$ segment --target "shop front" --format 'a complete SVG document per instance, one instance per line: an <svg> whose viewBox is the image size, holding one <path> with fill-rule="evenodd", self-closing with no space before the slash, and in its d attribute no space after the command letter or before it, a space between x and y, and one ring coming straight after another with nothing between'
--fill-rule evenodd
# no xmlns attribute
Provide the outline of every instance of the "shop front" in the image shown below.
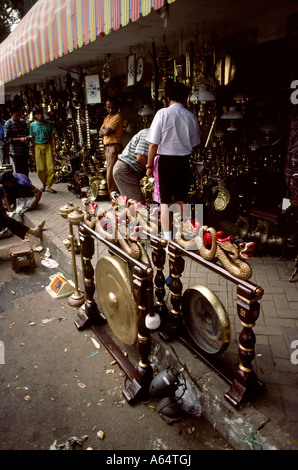
<svg viewBox="0 0 298 470"><path fill-rule="evenodd" d="M187 107L198 117L202 140L201 149L192 155L194 168L203 167L203 172L194 171L189 190L189 203L204 203L206 222L240 236L256 240L260 251L267 247L276 247L283 254L296 243L295 201L297 197L296 162L291 145L297 134L296 126L295 81L298 77L296 62L297 46L297 2L250 2L249 7L231 5L227 2L205 2L147 0L63 0L58 1L39 0L18 26L0 46L0 80L4 83L6 99L4 109L7 114L14 103L21 105L26 120L31 123L33 106L42 106L45 114L55 125L57 132L57 148L59 160L56 170L57 179L69 180L69 189L94 201L107 195L103 143L97 134L105 115L105 99L111 95L117 97L124 120L124 146L147 122L147 117L164 105L164 88L167 79L179 80L189 87ZM150 199L153 184L145 178L142 182L145 195ZM285 229L285 219L292 230Z"/></svg>

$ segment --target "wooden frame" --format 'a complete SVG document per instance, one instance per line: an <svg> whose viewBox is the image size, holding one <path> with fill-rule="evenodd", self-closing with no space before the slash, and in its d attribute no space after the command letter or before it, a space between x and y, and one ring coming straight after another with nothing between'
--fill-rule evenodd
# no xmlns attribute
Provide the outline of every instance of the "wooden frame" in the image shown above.
<svg viewBox="0 0 298 470"><path fill-rule="evenodd" d="M132 54L128 57L127 66L127 86L133 86L135 85L136 75L136 59L134 54Z"/></svg>

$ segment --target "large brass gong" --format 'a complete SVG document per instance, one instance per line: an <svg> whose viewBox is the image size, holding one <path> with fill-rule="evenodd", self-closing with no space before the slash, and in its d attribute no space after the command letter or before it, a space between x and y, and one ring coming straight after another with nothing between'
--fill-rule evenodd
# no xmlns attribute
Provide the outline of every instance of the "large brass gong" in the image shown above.
<svg viewBox="0 0 298 470"><path fill-rule="evenodd" d="M109 325L116 337L126 344L132 344L136 341L137 335L137 305L132 294L131 283L131 275L128 267L126 263L120 259L114 256L103 256L98 260L95 271L96 287L101 307Z"/></svg>
<svg viewBox="0 0 298 470"><path fill-rule="evenodd" d="M215 354L219 352L223 352L228 346L230 342L230 322L225 309L218 297L209 289L205 286L201 285L194 285L184 292L182 300L182 313L184 322L190 336L202 350L210 354Z"/></svg>

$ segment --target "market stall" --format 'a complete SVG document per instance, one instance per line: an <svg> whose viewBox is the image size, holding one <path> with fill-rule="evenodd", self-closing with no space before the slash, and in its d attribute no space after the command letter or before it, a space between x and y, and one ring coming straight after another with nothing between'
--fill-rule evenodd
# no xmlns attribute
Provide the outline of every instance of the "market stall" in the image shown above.
<svg viewBox="0 0 298 470"><path fill-rule="evenodd" d="M189 190L189 203L204 203L206 220L241 236L255 239L260 253L266 246L277 247L283 255L296 237L283 229L284 212L291 204L295 183L284 176L290 124L295 108L290 98L292 93L291 85L296 72L295 55L297 47L297 32L295 28L295 2L263 2L261 11L254 2L249 11L239 6L224 12L224 4L204 5L187 1L138 0L128 1L67 0L54 2L39 0L0 47L0 78L6 89L6 113L13 104L20 104L28 124L33 120L32 110L35 105L42 106L46 117L54 123L57 133L58 164L56 170L57 181L68 179L69 189L81 197L88 197L92 202L107 195L103 143L97 134L105 115L105 100L108 95L117 96L124 119L124 145L145 125L148 114L165 105L163 92L168 78L184 82L189 88L187 107L198 117L203 145L192 157L194 168L203 167L203 172L194 171ZM152 186L145 178L143 182L145 195L149 198ZM229 25L229 35L223 30ZM235 25L236 16L240 26Z"/></svg>

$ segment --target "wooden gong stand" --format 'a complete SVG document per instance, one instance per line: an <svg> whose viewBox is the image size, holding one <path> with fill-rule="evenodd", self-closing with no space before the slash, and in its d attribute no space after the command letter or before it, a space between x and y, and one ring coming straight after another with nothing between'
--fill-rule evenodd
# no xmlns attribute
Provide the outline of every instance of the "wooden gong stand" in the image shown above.
<svg viewBox="0 0 298 470"><path fill-rule="evenodd" d="M151 348L150 332L145 325L145 318L147 314L153 313L153 271L151 267L139 261L132 258L122 250L90 228L84 223L80 223L79 230L80 243L83 262L83 269L85 293L85 307L84 311L80 312L75 324L80 331L90 327L115 359L131 381L129 387L123 390L123 394L129 403L146 396L153 377L153 371L149 359ZM94 299L95 288L94 275L94 269L91 262L94 254L94 238L102 242L108 247L111 254L118 256L132 267L133 277L133 293L138 309L138 314L137 327L138 331L137 340L137 346L140 357L137 367L134 367L129 360L103 327L103 323L106 323L105 315L98 308L97 304Z"/></svg>
<svg viewBox="0 0 298 470"><path fill-rule="evenodd" d="M161 319L159 334L166 341L177 339L196 354L222 377L230 386L230 390L224 395L228 402L237 407L249 400L264 387L263 383L258 379L251 364L255 356L255 336L253 328L258 317L260 308L259 301L264 293L262 288L248 281L244 281L234 276L220 266L203 258L197 253L183 249L177 242L171 241L168 249L170 274L173 279L171 286L171 299L172 308L169 312L164 300L165 294L165 277L163 272L166 256L164 240L150 235L152 251L152 259L156 272L153 285L153 271L151 267L139 261L132 258L121 249L81 222L79 228L82 255L85 292L85 311L79 314L78 319L75 323L79 331L90 327L116 360L131 381L129 387L122 391L128 402L133 402L147 396L149 387L153 377L153 372L149 359L151 348L150 330L145 325L146 314L152 315L153 311L159 314ZM238 353L241 360L235 374L214 356L203 351L190 337L183 323L181 307L183 285L180 279L184 269L185 255L237 285L237 313L243 328L239 336L239 346ZM94 254L94 238L105 244L111 253L119 257L131 266L133 274L133 294L138 308L137 333L137 347L140 357L139 364L135 368L102 326L106 321L102 311L100 312L94 298L95 289L94 276L94 271L91 261ZM153 296L154 290L157 301L153 307Z"/></svg>
<svg viewBox="0 0 298 470"><path fill-rule="evenodd" d="M258 317L260 308L259 301L264 293L262 288L248 281L244 281L234 276L220 266L205 259L195 252L183 249L177 242L171 241L168 246L170 274L173 279L170 287L172 308L168 314L163 300L165 293L164 287L165 281L162 270L165 257L163 241L156 238L151 240L152 251L152 259L157 271L155 278L155 292L158 300L156 308L163 317L163 327L159 334L167 341L174 339L179 340L219 374L231 386L225 397L233 406L237 407L249 400L257 393L264 388L264 384L258 379L252 367L251 363L255 356L255 336L253 328ZM180 279L184 268L184 256L188 257L220 275L237 285L237 313L243 328L239 336L239 347L238 351L240 362L237 371L234 373L217 359L216 357L205 352L194 342L186 330L183 322L181 309L182 293L183 286Z"/></svg>

